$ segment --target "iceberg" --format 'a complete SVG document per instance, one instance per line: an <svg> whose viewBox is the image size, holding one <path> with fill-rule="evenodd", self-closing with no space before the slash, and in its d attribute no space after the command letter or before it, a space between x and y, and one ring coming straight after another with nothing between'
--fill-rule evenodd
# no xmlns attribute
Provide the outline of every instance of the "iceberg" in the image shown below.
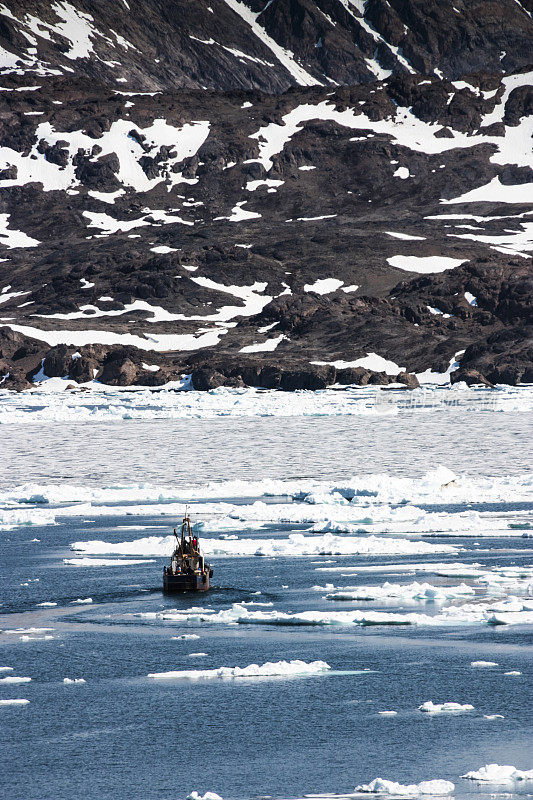
<svg viewBox="0 0 533 800"><path fill-rule="evenodd" d="M461 776L463 778L478 781L483 783L509 785L517 781L533 781L533 769L529 770L521 770L511 765L488 764L476 770L471 771Z"/></svg>
<svg viewBox="0 0 533 800"><path fill-rule="evenodd" d="M450 781L435 779L437 780L424 781L418 784L413 784L405 785L381 778L376 778L368 784L363 784L356 787L354 792L365 793L372 793L387 796L410 797L417 797L421 795L445 796L453 793L455 786Z"/></svg>
<svg viewBox="0 0 533 800"><path fill-rule="evenodd" d="M462 704L455 702L447 702L440 704L435 704L431 701L428 701L419 706L420 711L432 714L461 713L474 710L474 706L470 704Z"/></svg>
<svg viewBox="0 0 533 800"><path fill-rule="evenodd" d="M327 663L319 660L308 663L300 660L292 660L290 661L267 662L262 665L252 664L243 668L237 667L221 667L216 669L198 670L186 670L151 673L146 676L153 679L183 679L187 680L210 679L221 679L287 677L319 675L324 673L331 669Z"/></svg>

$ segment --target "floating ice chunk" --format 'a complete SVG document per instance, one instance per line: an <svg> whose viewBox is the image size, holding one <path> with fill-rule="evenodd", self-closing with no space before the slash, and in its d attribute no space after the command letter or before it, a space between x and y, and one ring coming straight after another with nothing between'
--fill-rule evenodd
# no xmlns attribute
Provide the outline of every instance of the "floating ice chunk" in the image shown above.
<svg viewBox="0 0 533 800"><path fill-rule="evenodd" d="M330 493L320 493L316 492L307 494L303 499L303 502L310 504L330 504L347 505L348 501L338 492L334 491Z"/></svg>
<svg viewBox="0 0 533 800"><path fill-rule="evenodd" d="M24 705L29 704L30 701L26 699L0 699L0 706L19 705Z"/></svg>
<svg viewBox="0 0 533 800"><path fill-rule="evenodd" d="M193 658L200 657L207 657L208 654L204 652L197 652L193 653L189 653L189 657Z"/></svg>
<svg viewBox="0 0 533 800"><path fill-rule="evenodd" d="M2 672L13 671L13 667L5 666L0 666L0 672Z"/></svg>
<svg viewBox="0 0 533 800"><path fill-rule="evenodd" d="M326 555L409 555L457 552L457 548L451 545L409 540L384 536L335 536L331 534L305 536L299 533L293 533L286 538L229 540L225 539L203 539L203 548L206 555L229 556L233 557L246 556L294 557ZM172 536L148 537L126 542L83 541L72 543L72 549L89 554L110 554L167 556L170 551L174 540Z"/></svg>
<svg viewBox="0 0 533 800"><path fill-rule="evenodd" d="M474 710L474 706L470 704L462 704L455 702L447 702L440 704L435 704L431 701L428 701L419 706L419 711L435 714L458 713L466 712Z"/></svg>
<svg viewBox="0 0 533 800"><path fill-rule="evenodd" d="M471 667L478 668L485 668L498 666L499 665L495 662L489 661L480 660L476 661L472 661L471 663Z"/></svg>
<svg viewBox="0 0 533 800"><path fill-rule="evenodd" d="M39 603L38 602L37 607L53 607L57 606L57 602L48 601L46 602Z"/></svg>
<svg viewBox="0 0 533 800"><path fill-rule="evenodd" d="M515 782L524 780L529 781L533 781L533 769L524 771L516 768L515 766L509 765L488 764L476 770L471 771L461 776L462 778L479 781L485 783L510 785Z"/></svg>
<svg viewBox="0 0 533 800"><path fill-rule="evenodd" d="M89 597L90 598L79 598L70 602L73 604L91 604L93 601L93 599Z"/></svg>
<svg viewBox="0 0 533 800"><path fill-rule="evenodd" d="M504 672L504 675L509 676L520 676L522 673L519 671L513 670L515 671L510 671Z"/></svg>
<svg viewBox="0 0 533 800"><path fill-rule="evenodd" d="M48 632L54 630L53 628L45 627L40 628L34 627L26 628L9 629L2 631L6 634L39 634Z"/></svg>
<svg viewBox="0 0 533 800"><path fill-rule="evenodd" d="M180 635L171 637L172 640L195 640L200 639L200 636L196 634L184 634Z"/></svg>
<svg viewBox="0 0 533 800"><path fill-rule="evenodd" d="M399 713L397 711L391 710L383 710L385 711L381 711L377 712L379 715L384 716L395 716Z"/></svg>
<svg viewBox="0 0 533 800"><path fill-rule="evenodd" d="M77 678L73 679L66 677L62 680L64 684L83 684L87 681L83 678Z"/></svg>
<svg viewBox="0 0 533 800"><path fill-rule="evenodd" d="M504 716L500 714L494 714L490 715L483 715L485 719L491 720L500 719L504 719Z"/></svg>
<svg viewBox="0 0 533 800"><path fill-rule="evenodd" d="M154 563L154 559L109 559L87 558L79 558L63 559L64 563L70 566L83 567L122 566L149 563Z"/></svg>
<svg viewBox="0 0 533 800"><path fill-rule="evenodd" d="M207 791L204 795L200 795L198 791L193 791L187 796L187 800L222 800L222 798L217 794L213 792Z"/></svg>
<svg viewBox="0 0 533 800"><path fill-rule="evenodd" d="M292 660L290 661L267 662L262 665L252 664L244 668L236 667L221 667L217 669L203 670L193 670L173 671L157 673L150 673L147 677L155 679L184 679L188 680L207 679L230 679L241 678L274 677L308 676L322 674L332 668L324 661L305 662L300 660Z"/></svg>
<svg viewBox="0 0 533 800"><path fill-rule="evenodd" d="M5 684L18 684L27 683L31 681L31 677L6 676L8 677L0 678L0 683Z"/></svg>
<svg viewBox="0 0 533 800"><path fill-rule="evenodd" d="M417 797L420 795L434 795L441 796L451 794L455 788L454 784L448 781L436 779L437 780L424 781L418 784L403 785L399 783L380 778L376 778L369 784L360 785L355 788L355 792L380 794L386 796Z"/></svg>
<svg viewBox="0 0 533 800"><path fill-rule="evenodd" d="M447 587L415 582L408 584L401 584L386 582L381 586L347 586L327 594L326 599L337 601L348 601L363 600L367 601L389 599L395 599L403 602L416 601L423 601L437 603L444 603L451 599L475 595L474 588L465 584Z"/></svg>

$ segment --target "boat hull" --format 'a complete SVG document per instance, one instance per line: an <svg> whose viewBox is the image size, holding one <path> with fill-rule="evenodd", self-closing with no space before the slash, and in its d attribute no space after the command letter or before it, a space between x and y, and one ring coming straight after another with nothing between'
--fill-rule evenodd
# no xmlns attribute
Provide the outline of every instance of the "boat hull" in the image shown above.
<svg viewBox="0 0 533 800"><path fill-rule="evenodd" d="M209 573L202 574L196 573L191 574L181 574L177 575L163 574L163 592L167 594L171 594L193 592L200 592L207 591L210 587L210 577Z"/></svg>

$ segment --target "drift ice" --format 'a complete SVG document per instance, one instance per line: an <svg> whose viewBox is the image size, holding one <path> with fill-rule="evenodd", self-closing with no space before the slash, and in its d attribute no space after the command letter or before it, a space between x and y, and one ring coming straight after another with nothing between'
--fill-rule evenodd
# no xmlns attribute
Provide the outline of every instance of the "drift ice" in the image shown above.
<svg viewBox="0 0 533 800"><path fill-rule="evenodd" d="M163 593L170 593L207 591L210 586L210 579L213 575L213 571L209 564L206 564L200 548L198 536L192 533L190 519L187 510L182 522L180 536L174 531L177 542L174 552L172 553L170 566L165 566L163 572Z"/></svg>

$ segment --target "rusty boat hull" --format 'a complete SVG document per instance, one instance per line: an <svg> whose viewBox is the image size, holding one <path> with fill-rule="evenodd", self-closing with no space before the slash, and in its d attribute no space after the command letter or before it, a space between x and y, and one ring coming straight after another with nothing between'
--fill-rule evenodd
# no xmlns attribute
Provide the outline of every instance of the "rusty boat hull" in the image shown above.
<svg viewBox="0 0 533 800"><path fill-rule="evenodd" d="M208 571L203 574L199 573L185 574L171 574L167 573L163 575L163 592L166 594L173 594L193 592L203 592L209 590L210 586L210 578L213 571Z"/></svg>

